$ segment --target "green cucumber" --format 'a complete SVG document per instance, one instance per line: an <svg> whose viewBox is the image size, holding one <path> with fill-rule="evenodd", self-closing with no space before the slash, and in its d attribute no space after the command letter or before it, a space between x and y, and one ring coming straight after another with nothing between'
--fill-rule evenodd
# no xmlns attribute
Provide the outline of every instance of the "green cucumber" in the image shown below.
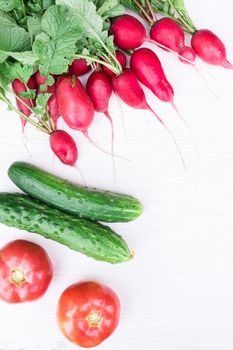
<svg viewBox="0 0 233 350"><path fill-rule="evenodd" d="M107 222L128 222L135 219L142 214L143 208L141 203L135 198L131 196L105 191L101 191L80 186L75 185L48 173L30 164L22 162L14 162L8 170L8 174L11 180L23 191L31 196L36 198L47 204L62 210L76 215L80 217L84 217L93 220Z"/></svg>
<svg viewBox="0 0 233 350"><path fill-rule="evenodd" d="M14 227L39 234L46 238L56 241L72 249L80 252L97 260L104 261L111 263L120 263L131 259L132 255L126 243L121 236L118 235L108 227L98 223L76 217L71 214L62 212L26 195L20 194L0 193L0 222L10 227Z"/></svg>

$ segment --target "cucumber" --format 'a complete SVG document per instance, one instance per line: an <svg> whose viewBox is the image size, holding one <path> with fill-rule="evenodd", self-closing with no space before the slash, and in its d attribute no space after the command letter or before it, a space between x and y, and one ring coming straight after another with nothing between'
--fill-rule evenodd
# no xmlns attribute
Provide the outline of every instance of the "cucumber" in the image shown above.
<svg viewBox="0 0 233 350"><path fill-rule="evenodd" d="M97 260L113 263L120 263L131 259L132 255L125 241L108 227L85 219L78 218L68 213L64 213L57 209L49 207L41 202L26 195L20 194L0 193L0 222L8 226L14 227L39 234L46 238L51 239Z"/></svg>
<svg viewBox="0 0 233 350"><path fill-rule="evenodd" d="M142 205L138 200L131 196L93 189L75 185L48 173L30 164L22 162L14 162L8 170L8 174L11 180L23 191L31 196L36 198L47 204L62 210L76 215L80 217L84 217L93 220L107 222L128 222L133 220L142 214L143 209Z"/></svg>

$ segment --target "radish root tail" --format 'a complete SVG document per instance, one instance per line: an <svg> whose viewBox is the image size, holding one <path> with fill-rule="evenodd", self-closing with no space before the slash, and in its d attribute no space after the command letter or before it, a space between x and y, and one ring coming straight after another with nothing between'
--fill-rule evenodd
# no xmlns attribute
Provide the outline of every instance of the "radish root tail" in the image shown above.
<svg viewBox="0 0 233 350"><path fill-rule="evenodd" d="M183 156L181 151L175 138L173 134L166 124L164 122L154 111L148 104L147 106L148 110L152 112L157 119L167 131L172 139L178 153L181 159L184 169L187 170L186 164Z"/></svg>
<svg viewBox="0 0 233 350"><path fill-rule="evenodd" d="M30 159L31 157L32 159L32 156L29 150L27 143L27 137L25 129L25 128L22 124L22 135L21 133L22 137L22 142L25 149Z"/></svg>
<svg viewBox="0 0 233 350"><path fill-rule="evenodd" d="M171 103L171 104L174 110L180 119L186 127L188 130L192 138L192 140L194 144L198 157L200 157L200 153L198 145L196 140L195 135L194 135L192 130L182 115L174 102L173 100Z"/></svg>
<svg viewBox="0 0 233 350"><path fill-rule="evenodd" d="M86 132L85 130L84 135L90 143L100 151L108 155L116 157L120 159L122 159L127 161L129 160L124 157L119 155L112 154L112 153L107 151L103 149L92 140L89 135L87 131Z"/></svg>
<svg viewBox="0 0 233 350"><path fill-rule="evenodd" d="M222 65L224 68L233 70L233 66L229 61L225 60Z"/></svg>
<svg viewBox="0 0 233 350"><path fill-rule="evenodd" d="M200 69L197 68L195 64L194 67L194 68L204 83L208 90L216 99L220 100L220 98L210 87L207 80L204 76L203 74L200 70Z"/></svg>
<svg viewBox="0 0 233 350"><path fill-rule="evenodd" d="M76 165L74 165L73 168L77 171L80 176L83 183L84 187L87 187L87 183L85 179L84 175L80 168L81 167L79 167Z"/></svg>
<svg viewBox="0 0 233 350"><path fill-rule="evenodd" d="M105 114L105 115L108 119L110 123L111 129L111 146L112 160L114 176L114 182L116 185L116 167L114 155L114 127L112 118L107 110L104 114Z"/></svg>

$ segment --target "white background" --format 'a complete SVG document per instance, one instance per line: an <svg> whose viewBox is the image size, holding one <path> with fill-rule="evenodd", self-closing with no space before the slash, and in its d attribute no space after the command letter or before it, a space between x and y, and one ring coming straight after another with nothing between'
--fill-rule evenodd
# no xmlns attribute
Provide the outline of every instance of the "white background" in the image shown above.
<svg viewBox="0 0 233 350"><path fill-rule="evenodd" d="M218 97L214 96L194 69L181 63L172 55L154 48L161 59L167 75L175 90L175 101L194 134L199 148L199 156L189 133L170 106L157 100L150 92L146 91L149 103L164 119L175 135L186 161L187 171L182 167L180 159L168 134L149 112L133 110L122 104L126 134L123 130L120 108L114 97L111 101L110 110L115 122L116 146L117 153L126 156L130 161L117 160L117 184L114 186L111 158L93 148L80 133L74 132L80 152L79 166L83 173L88 185L125 192L140 198L145 207L144 215L137 221L127 224L115 224L111 226L123 235L135 252L135 258L131 262L114 266L94 261L40 236L0 225L0 246L15 238L24 238L41 244L48 252L54 264L54 278L46 295L37 302L11 306L0 301L0 349L56 350L61 349L71 350L77 348L61 335L56 324L56 305L60 294L69 284L82 280L95 280L107 284L118 293L122 303L121 323L114 335L101 345L99 349L148 350L232 350L233 346L233 72L215 67L209 67L197 59L198 67L207 80L210 87ZM7 168L15 160L29 161L79 184L81 180L77 170L62 165L53 159L46 136L27 128L27 145L31 154L31 159L22 144L20 123L14 113L6 111L5 106L1 104L0 151L0 191L17 191L7 176ZM215 1L211 0L186 0L188 10L199 28L206 27L215 31L224 41L228 50L228 57L233 63L233 34L232 21L233 5L232 0ZM108 148L110 131L107 119L99 113L90 130L91 135L102 148Z"/></svg>

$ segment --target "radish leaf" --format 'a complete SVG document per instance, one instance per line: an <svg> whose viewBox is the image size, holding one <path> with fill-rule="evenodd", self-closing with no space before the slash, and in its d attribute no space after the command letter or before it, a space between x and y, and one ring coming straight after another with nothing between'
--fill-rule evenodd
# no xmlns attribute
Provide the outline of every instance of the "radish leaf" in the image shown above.
<svg viewBox="0 0 233 350"><path fill-rule="evenodd" d="M118 0L108 0L104 1L97 1L97 5L96 3L97 9L97 13L103 18L111 18L122 15L125 11L124 6L120 4L120 1Z"/></svg>
<svg viewBox="0 0 233 350"><path fill-rule="evenodd" d="M82 31L72 11L67 7L63 6L53 5L43 14L41 21L41 25L43 33L37 35L33 44L33 52L38 60L40 72L43 76L47 76L49 73L54 74L61 74L67 71L69 63L73 60L76 50L76 42L82 36Z"/></svg>
<svg viewBox="0 0 233 350"><path fill-rule="evenodd" d="M104 20L96 11L96 7L93 2L86 0L57 0L56 2L57 4L66 5L72 10L75 16L75 21L79 23L83 31L83 37L88 38L91 45L91 48L96 47L95 55L102 57L103 55L104 57L108 56L110 62L112 62L117 70L118 75L122 69L115 57L115 49L112 44L112 40L108 38L108 32L104 28ZM88 45L88 51L92 51L89 47Z"/></svg>
<svg viewBox="0 0 233 350"><path fill-rule="evenodd" d="M41 22L41 18L39 16L35 17L30 16L27 20L27 28L30 35L32 42L36 36L42 32Z"/></svg>
<svg viewBox="0 0 233 350"><path fill-rule="evenodd" d="M27 99L34 99L36 96L36 90L32 89L28 89L27 91L23 91L19 93L19 96Z"/></svg>
<svg viewBox="0 0 233 350"><path fill-rule="evenodd" d="M155 12L158 12L164 15L174 19L180 24L185 31L192 33L196 31L196 28L193 23L187 11L183 0L151 0L151 5Z"/></svg>
<svg viewBox="0 0 233 350"><path fill-rule="evenodd" d="M0 10L3 11L8 12L12 11L15 7L15 0L10 0L6 1L4 0L0 0Z"/></svg>
<svg viewBox="0 0 233 350"><path fill-rule="evenodd" d="M29 65L22 65L18 62L11 64L8 68L8 73L11 78L11 82L12 81L15 79L19 79L21 82L26 84L32 75L34 71L33 67Z"/></svg>
<svg viewBox="0 0 233 350"><path fill-rule="evenodd" d="M36 99L36 106L32 108L35 114L40 116L44 116L47 104L49 99L52 94L48 93L42 93L44 94L39 94Z"/></svg>
<svg viewBox="0 0 233 350"><path fill-rule="evenodd" d="M121 4L125 7L132 10L136 12L139 12L137 6L135 4L134 0L121 0Z"/></svg>
<svg viewBox="0 0 233 350"><path fill-rule="evenodd" d="M0 50L3 52L19 52L23 51L30 50L31 46L30 36L28 32L23 28L19 26L15 23L14 22L12 18L1 12L0 13Z"/></svg>

